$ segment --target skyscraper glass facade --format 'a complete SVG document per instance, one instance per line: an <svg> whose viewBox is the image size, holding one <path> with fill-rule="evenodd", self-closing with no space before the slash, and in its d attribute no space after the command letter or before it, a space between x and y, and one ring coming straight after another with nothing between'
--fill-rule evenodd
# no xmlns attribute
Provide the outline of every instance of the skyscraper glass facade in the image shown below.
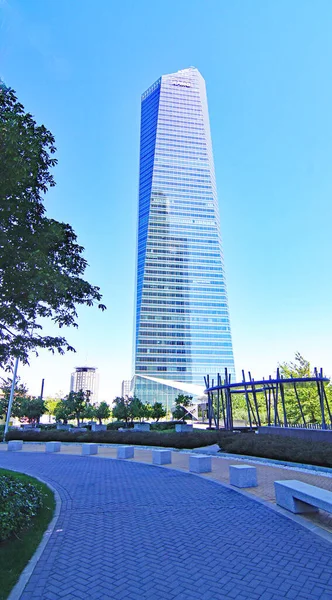
<svg viewBox="0 0 332 600"><path fill-rule="evenodd" d="M135 393L141 400L151 402L163 400L160 388L156 398L156 379L171 380L175 390L177 382L204 386L204 377L208 372L213 378L226 367L234 377L234 362L220 232L219 213L205 85L204 80L196 68L189 68L170 75L164 75L142 95L141 120L139 198L135 337L134 347Z"/></svg>

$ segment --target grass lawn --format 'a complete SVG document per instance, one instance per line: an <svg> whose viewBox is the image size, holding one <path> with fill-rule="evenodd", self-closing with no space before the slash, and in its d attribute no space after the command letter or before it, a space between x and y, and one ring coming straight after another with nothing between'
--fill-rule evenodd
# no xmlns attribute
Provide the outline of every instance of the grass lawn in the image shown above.
<svg viewBox="0 0 332 600"><path fill-rule="evenodd" d="M43 492L43 507L39 510L37 515L33 519L29 528L21 531L18 535L0 543L0 579L1 583L0 592L0 600L6 600L11 590L16 583L21 573L36 550L49 523L53 516L55 508L55 500L53 492L44 484L30 476L8 470L0 469L0 475L10 475L24 482L33 484L37 488Z"/></svg>

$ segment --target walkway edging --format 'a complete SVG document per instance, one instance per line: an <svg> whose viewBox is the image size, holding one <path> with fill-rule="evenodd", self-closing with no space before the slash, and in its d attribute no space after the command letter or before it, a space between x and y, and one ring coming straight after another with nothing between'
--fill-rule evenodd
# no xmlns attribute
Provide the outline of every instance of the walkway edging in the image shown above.
<svg viewBox="0 0 332 600"><path fill-rule="evenodd" d="M62 502L59 494L56 488L48 482L35 475L30 475L51 489L54 494L56 503L54 515L45 532L44 533L41 541L35 552L20 575L18 581L8 596L7 600L19 600L46 546L53 532L59 517ZM10 470L20 473L23 471L15 469Z"/></svg>

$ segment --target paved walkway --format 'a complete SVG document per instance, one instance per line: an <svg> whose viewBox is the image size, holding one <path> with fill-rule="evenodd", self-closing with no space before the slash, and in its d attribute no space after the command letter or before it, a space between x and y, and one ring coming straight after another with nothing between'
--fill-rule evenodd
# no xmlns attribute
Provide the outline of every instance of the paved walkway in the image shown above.
<svg viewBox="0 0 332 600"><path fill-rule="evenodd" d="M330 543L314 535L294 522L236 492L199 477L170 469L153 467L139 463L65 454L55 455L24 451L17 453L0 452L0 467L17 469L42 478L57 488L62 501L61 512L55 529L22 595L21 600L69 600L219 600L231 598L238 600L277 600L286 598L304 600L332 600L332 548Z"/></svg>

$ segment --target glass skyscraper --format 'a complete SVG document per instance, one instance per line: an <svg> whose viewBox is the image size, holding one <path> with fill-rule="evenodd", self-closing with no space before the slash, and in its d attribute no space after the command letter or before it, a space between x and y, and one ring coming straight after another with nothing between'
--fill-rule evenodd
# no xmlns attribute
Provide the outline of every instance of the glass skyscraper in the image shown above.
<svg viewBox="0 0 332 600"><path fill-rule="evenodd" d="M227 366L233 378L235 374L227 296L224 271L217 195L205 83L197 68L188 68L169 75L164 75L141 96L141 112L140 163L135 334L134 349L134 392L144 402L162 401L169 404L179 392L199 396L204 390L204 377L208 372L213 378Z"/></svg>

